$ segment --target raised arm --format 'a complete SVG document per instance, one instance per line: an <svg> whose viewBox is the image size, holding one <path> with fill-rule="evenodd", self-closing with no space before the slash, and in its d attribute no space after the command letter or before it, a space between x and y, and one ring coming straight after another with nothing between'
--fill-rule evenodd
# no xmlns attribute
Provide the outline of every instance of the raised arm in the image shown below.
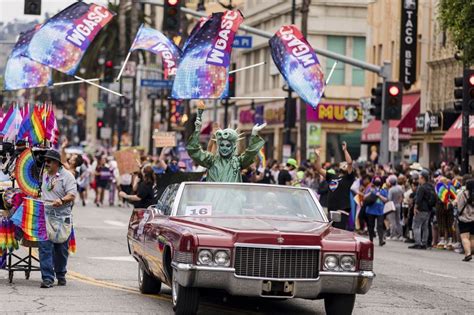
<svg viewBox="0 0 474 315"><path fill-rule="evenodd" d="M253 127L249 145L243 154L239 156L240 164L242 169L250 166L254 162L256 157L258 153L265 144L265 140L258 135L258 132L266 126L266 123L259 125L257 124Z"/></svg>
<svg viewBox="0 0 474 315"><path fill-rule="evenodd" d="M324 177L325 179L326 177L326 170L322 168L320 158L320 153L319 148L315 148L314 150L315 156L315 160L314 167L317 173L318 173Z"/></svg>
<svg viewBox="0 0 474 315"><path fill-rule="evenodd" d="M199 137L202 125L203 102L198 105L198 111L195 123L195 130L189 139L186 148L189 155L197 164L202 166L209 169L212 165L214 155L207 151L203 150L199 142Z"/></svg>
<svg viewBox="0 0 474 315"><path fill-rule="evenodd" d="M350 154L347 149L347 144L344 140L342 143L342 148L344 155L346 163L347 161L348 166L347 170L348 174L351 174L353 170L352 162L353 164L353 162Z"/></svg>

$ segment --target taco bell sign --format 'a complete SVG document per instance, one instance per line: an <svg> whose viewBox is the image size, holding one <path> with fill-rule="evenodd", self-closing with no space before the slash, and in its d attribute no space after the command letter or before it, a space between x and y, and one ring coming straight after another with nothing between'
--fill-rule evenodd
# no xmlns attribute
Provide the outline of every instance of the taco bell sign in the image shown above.
<svg viewBox="0 0 474 315"><path fill-rule="evenodd" d="M401 0L401 9L400 56L399 81L403 83L404 86L407 91L416 80L416 66L417 44L417 14L418 0Z"/></svg>

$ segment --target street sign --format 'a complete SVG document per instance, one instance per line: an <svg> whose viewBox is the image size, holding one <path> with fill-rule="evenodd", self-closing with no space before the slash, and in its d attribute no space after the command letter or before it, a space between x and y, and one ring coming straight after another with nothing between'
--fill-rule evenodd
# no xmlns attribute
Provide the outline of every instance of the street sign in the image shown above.
<svg viewBox="0 0 474 315"><path fill-rule="evenodd" d="M111 128L109 127L102 127L100 130L100 138L103 139L110 139L112 134Z"/></svg>
<svg viewBox="0 0 474 315"><path fill-rule="evenodd" d="M252 36L242 35L236 35L234 38L234 40L232 46L234 48L242 48L247 49L252 48Z"/></svg>
<svg viewBox="0 0 474 315"><path fill-rule="evenodd" d="M101 108L102 110L105 109L106 105L104 102L97 102L93 104L93 106L100 110Z"/></svg>
<svg viewBox="0 0 474 315"><path fill-rule="evenodd" d="M389 144L388 142L390 152L398 152L399 150L399 131L397 127L392 127L390 128L389 129Z"/></svg>
<svg viewBox="0 0 474 315"><path fill-rule="evenodd" d="M171 89L172 87L173 81L167 80L159 80L147 79L143 79L140 81L140 85L143 87L147 87L163 89Z"/></svg>

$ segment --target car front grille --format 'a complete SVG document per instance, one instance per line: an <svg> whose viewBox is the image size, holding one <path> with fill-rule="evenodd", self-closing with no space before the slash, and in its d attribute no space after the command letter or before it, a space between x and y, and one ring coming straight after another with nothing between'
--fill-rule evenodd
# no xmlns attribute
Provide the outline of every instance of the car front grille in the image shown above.
<svg viewBox="0 0 474 315"><path fill-rule="evenodd" d="M246 247L235 247L235 260L234 260L235 274L239 276L279 279L314 279L318 277L319 273L319 250L311 248L268 248Z"/></svg>

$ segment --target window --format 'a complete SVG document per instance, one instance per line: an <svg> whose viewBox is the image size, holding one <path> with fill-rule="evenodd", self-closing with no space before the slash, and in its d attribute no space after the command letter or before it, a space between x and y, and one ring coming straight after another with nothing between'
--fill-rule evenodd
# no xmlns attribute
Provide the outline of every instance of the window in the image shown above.
<svg viewBox="0 0 474 315"><path fill-rule="evenodd" d="M353 48L352 57L359 60L364 61L365 61L365 38L363 37L354 37L353 40ZM352 67L352 85L355 86L364 86L365 83L364 70L356 67Z"/></svg>
<svg viewBox="0 0 474 315"><path fill-rule="evenodd" d="M346 37L342 36L327 36L327 49L331 51L342 55L346 55ZM345 85L345 66L343 62L339 62L336 66L330 81L330 84L337 85ZM328 58L326 62L326 76L328 76L335 61L335 60Z"/></svg>

